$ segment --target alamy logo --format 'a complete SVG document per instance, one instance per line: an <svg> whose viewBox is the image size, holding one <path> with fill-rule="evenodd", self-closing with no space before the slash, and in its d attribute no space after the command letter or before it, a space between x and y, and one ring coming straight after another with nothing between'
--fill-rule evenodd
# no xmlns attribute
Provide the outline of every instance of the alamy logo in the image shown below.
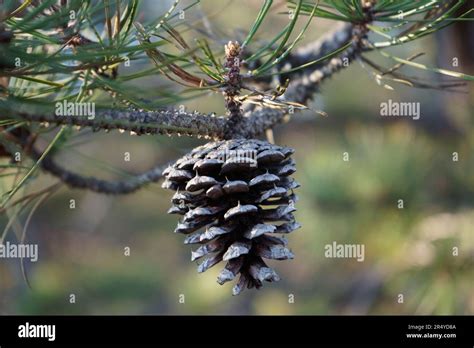
<svg viewBox="0 0 474 348"><path fill-rule="evenodd" d="M24 323L26 324L18 326L18 338L46 338L50 341L55 341L55 334L56 330L55 329L55 325L41 325L29 324L29 322Z"/></svg>
<svg viewBox="0 0 474 348"><path fill-rule="evenodd" d="M237 150L230 150L222 151L218 153L217 159L223 162L239 163L248 164L252 167L257 167L257 151L252 149L241 149Z"/></svg>
<svg viewBox="0 0 474 348"><path fill-rule="evenodd" d="M30 259L31 262L36 262L38 259L38 244L13 244L7 241L5 244L0 244L0 258L15 258Z"/></svg>
<svg viewBox="0 0 474 348"><path fill-rule="evenodd" d="M325 245L325 258L355 258L359 262L363 262L365 258L365 245L361 244L339 244L335 241L331 244Z"/></svg>
<svg viewBox="0 0 474 348"><path fill-rule="evenodd" d="M82 117L86 117L90 120L95 119L95 103L83 102L85 103L75 102L69 102L65 100L61 102L56 102L55 107L55 116Z"/></svg>
<svg viewBox="0 0 474 348"><path fill-rule="evenodd" d="M389 98L388 102L382 102L380 105L380 115L383 116L407 117L411 117L414 120L418 120L420 117L420 102L399 102L393 101Z"/></svg>

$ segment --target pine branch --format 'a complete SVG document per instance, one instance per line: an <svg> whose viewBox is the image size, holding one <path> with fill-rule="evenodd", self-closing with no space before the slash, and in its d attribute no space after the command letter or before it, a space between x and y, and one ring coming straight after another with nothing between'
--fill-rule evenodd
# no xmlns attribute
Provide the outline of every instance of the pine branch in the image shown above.
<svg viewBox="0 0 474 348"><path fill-rule="evenodd" d="M83 176L68 170L56 163L52 155L49 155L42 159L41 165L42 169L56 177L69 186L74 188L83 189L87 189L98 193L111 194L128 194L136 191L145 186L158 181L162 178L162 173L166 166L161 164L143 173L134 175L128 179L120 181L110 181L88 176ZM31 156L34 160L38 160L42 153L35 149L32 149Z"/></svg>
<svg viewBox="0 0 474 348"><path fill-rule="evenodd" d="M223 92L227 113L229 116L224 134L224 138L232 138L235 132L233 129L237 127L244 121L242 113L242 104L236 97L240 96L241 84L241 75L240 71L241 63L241 48L239 43L230 41L225 47L226 59L225 63L226 75L225 74L226 85Z"/></svg>
<svg viewBox="0 0 474 348"><path fill-rule="evenodd" d="M290 101L304 104L314 96L322 82L341 70L349 66L364 50L365 46L364 41L367 34L367 30L365 26L349 26L345 25L326 37L322 41L311 45L314 47L326 47L328 51L333 51L337 45L342 45L347 44L346 40L346 36L349 29L351 34L352 40L350 45L338 55L320 65L315 65L308 67L302 75L297 77L291 81L284 95L285 99ZM241 125L241 129L236 129L235 131L242 134L246 137L251 138L263 133L266 129L270 129L277 124L283 122L285 117L289 113L285 110L275 109L260 109L247 112L247 122ZM318 57L318 53L311 54L309 49L302 50L309 59L313 60L313 58ZM332 44L324 42L332 38L339 38ZM328 54L324 49L324 52L320 52L322 57ZM303 60L299 62L305 64Z"/></svg>
<svg viewBox="0 0 474 348"><path fill-rule="evenodd" d="M332 30L326 33L318 39L304 46L297 48L292 52L291 52L286 60L292 67L303 65L313 61L318 61L328 55L342 47L351 39L353 30L353 25L345 23L337 23Z"/></svg>
<svg viewBox="0 0 474 348"><path fill-rule="evenodd" d="M224 139L241 137L252 138L262 134L268 129L281 122L288 110L270 109L257 109L246 113L242 120L237 123L228 121L233 119L228 117L201 114L197 112L189 113L175 110L153 111L127 110L129 111L109 110L97 112L94 119L79 117L60 117L53 115L36 115L23 112L14 115L23 120L33 122L45 122L56 125L66 124L81 127L88 127L94 130L111 130L116 129L138 135L149 134L178 134L216 139ZM339 55L321 63L305 67L303 75L301 70L294 71L293 79L284 95L285 100L304 103L311 99L321 83L338 71L348 66L363 49L363 40L366 34L365 27L359 26L343 25L332 33L296 52L290 59L299 64L306 64L319 59L346 44L349 30L352 36L352 43Z"/></svg>
<svg viewBox="0 0 474 348"><path fill-rule="evenodd" d="M366 37L368 30L365 25L358 25L354 26L350 26L352 37L350 45L338 55L330 59L323 64L314 68L306 68L304 74L291 81L285 96L288 99L300 103L304 103L311 98L318 89L321 83L343 69L349 67L352 62L362 53L367 45L365 43Z"/></svg>
<svg viewBox="0 0 474 348"><path fill-rule="evenodd" d="M174 110L152 111L128 110L129 111L113 110L104 110L96 113L95 117L91 119L84 117L71 117L57 116L52 114L46 115L39 115L22 112L14 114L14 117L27 121L34 122L47 123L57 125L71 125L79 127L88 127L95 131L102 130L110 130L117 129L121 131L127 131L137 135L152 134L177 134L201 136L207 138L222 138L225 121L225 117L218 117L211 115L207 115L196 112L191 113Z"/></svg>
<svg viewBox="0 0 474 348"><path fill-rule="evenodd" d="M221 116L206 115L197 113L177 113L174 117L174 111L149 112L139 111L127 111L105 110L93 119L74 117L58 117L54 115L35 115L22 112L14 116L20 119L31 122L46 123L50 125L70 125L80 127L87 127L96 131L117 129L121 131L128 131L135 135L167 134L169 135L178 134L216 139L226 139L234 137L241 137L250 138L262 134L287 113L283 111L272 109L265 109L248 113L238 124L234 124L229 117Z"/></svg>
<svg viewBox="0 0 474 348"><path fill-rule="evenodd" d="M29 122L44 122L56 125L71 125L90 128L94 130L109 130L116 129L138 135L149 134L178 134L216 139L243 138L255 138L284 120L289 110L285 108L271 108L260 106L255 109L244 106L245 113L241 111L241 102L237 99L242 83L257 84L262 91L276 79L281 86L289 78L290 83L280 100L304 104L311 99L318 90L321 83L349 65L364 51L371 50L374 46L367 43L366 38L370 25L374 20L371 2L367 2L367 6L354 23L337 25L334 30L308 45L294 50L281 58L271 71L240 79L240 49L232 51L233 44L226 48L226 59L227 77L223 85L229 117L200 114L196 112L190 113L173 110L153 111L129 110L125 111L115 110L105 110L97 112L95 118L91 119L79 117L60 117L53 114L47 115L38 115L25 112L14 112L12 108L1 114L0 119L7 119L11 116ZM108 181L71 172L57 164L51 154L42 159L40 166L45 170L70 186L102 193L117 194L130 193L150 183L158 181L162 177L163 167L157 166L146 172L122 181ZM42 154L33 149L30 155L37 160Z"/></svg>
<svg viewBox="0 0 474 348"><path fill-rule="evenodd" d="M333 29L316 40L304 46L297 48L291 52L280 62L276 68L276 72L278 77L279 82L283 82L287 79L291 80L305 74L310 70L314 70L324 65L324 58L339 50L351 40L353 29L353 25L345 23L338 23ZM272 80L270 75L254 78L251 82L259 84L267 84L267 88Z"/></svg>

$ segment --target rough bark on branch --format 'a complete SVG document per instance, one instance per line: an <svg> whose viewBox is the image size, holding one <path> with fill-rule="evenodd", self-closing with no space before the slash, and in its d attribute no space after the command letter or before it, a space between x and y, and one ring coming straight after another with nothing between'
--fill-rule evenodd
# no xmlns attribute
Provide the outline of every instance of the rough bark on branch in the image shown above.
<svg viewBox="0 0 474 348"><path fill-rule="evenodd" d="M133 174L127 179L115 181L110 181L88 176L82 176L81 174L75 173L64 168L57 163L52 155L47 155L41 162L42 169L56 177L69 186L74 188L87 189L98 193L113 194L126 194L131 193L149 184L159 181L162 177L162 173L166 166L161 164L141 174ZM33 149L31 155L33 159L37 160L41 157L41 153L35 149Z"/></svg>
<svg viewBox="0 0 474 348"><path fill-rule="evenodd" d="M71 117L57 116L53 114L45 115L39 115L22 112L13 114L18 118L27 121L33 122L48 123L56 125L70 125L90 128L93 130L110 130L117 129L123 131L127 131L137 135L152 134L178 134L194 136L201 136L207 138L222 138L223 134L223 129L226 121L224 117L218 117L207 114L201 114L197 112L188 113L175 110L152 111L130 110L125 111L117 110L105 110L97 113L94 119L90 119L83 117Z"/></svg>
<svg viewBox="0 0 474 348"><path fill-rule="evenodd" d="M288 79L292 80L300 77L308 73L308 71L313 71L322 67L327 63L324 58L342 47L350 41L353 34L353 24L339 23L331 30L318 39L301 47L296 48L285 57L277 66L275 70L278 74L274 75L273 83L276 78L278 83L282 84ZM256 84L264 88L269 88L272 81L272 77L262 77L252 81ZM306 67L293 71L289 70L306 65Z"/></svg>

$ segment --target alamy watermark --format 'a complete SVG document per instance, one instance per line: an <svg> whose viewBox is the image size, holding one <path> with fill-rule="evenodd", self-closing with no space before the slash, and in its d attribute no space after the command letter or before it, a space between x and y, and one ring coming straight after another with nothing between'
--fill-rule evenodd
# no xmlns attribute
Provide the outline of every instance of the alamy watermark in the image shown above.
<svg viewBox="0 0 474 348"><path fill-rule="evenodd" d="M0 259L28 259L32 262L38 262L38 244L14 244L7 241L5 244L0 244Z"/></svg>
<svg viewBox="0 0 474 348"><path fill-rule="evenodd" d="M24 325L19 325L18 330L18 338L45 338L51 342L55 341L56 335L56 327L54 324L50 325L46 325L31 324L27 321Z"/></svg>
<svg viewBox="0 0 474 348"><path fill-rule="evenodd" d="M390 99L386 102L380 103L380 115L386 117L384 116L405 117L410 117L414 120L420 119L420 102L399 102L393 101Z"/></svg>
<svg viewBox="0 0 474 348"><path fill-rule="evenodd" d="M55 107L55 116L81 117L86 117L90 120L95 119L95 103L87 102L71 102L64 100L61 102L56 102Z"/></svg>
<svg viewBox="0 0 474 348"><path fill-rule="evenodd" d="M365 259L365 244L340 244L335 241L331 244L326 244L324 249L326 254L324 254L326 258L353 258L362 263Z"/></svg>
<svg viewBox="0 0 474 348"><path fill-rule="evenodd" d="M239 163L249 164L250 167L257 167L257 151L253 149L240 149L236 150L227 150L219 152L216 159L222 161L222 162Z"/></svg>

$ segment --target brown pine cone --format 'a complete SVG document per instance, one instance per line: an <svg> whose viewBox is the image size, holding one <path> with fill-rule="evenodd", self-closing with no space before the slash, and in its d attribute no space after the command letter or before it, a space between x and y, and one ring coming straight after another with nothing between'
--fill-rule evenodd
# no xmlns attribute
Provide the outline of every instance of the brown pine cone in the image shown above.
<svg viewBox="0 0 474 348"><path fill-rule="evenodd" d="M289 176L295 172L295 161L289 157L295 152L292 148L276 146L261 140L239 139L209 143L197 148L166 169L163 174L166 178L162 186L176 191L172 199L173 206L168 213L184 215L183 219L178 224L174 232L186 234L185 244L202 244L199 248L192 252L192 261L205 257L198 267L198 272L203 272L221 261L228 262L217 278L218 283L222 284L233 279L240 273L240 279L233 289L233 294L237 295L245 288L261 287L263 281L278 281L279 277L274 270L267 266L263 259L285 260L293 258L293 254L287 247L287 240L277 235L289 233L300 227L293 215L297 198L292 191L300 185Z"/></svg>

